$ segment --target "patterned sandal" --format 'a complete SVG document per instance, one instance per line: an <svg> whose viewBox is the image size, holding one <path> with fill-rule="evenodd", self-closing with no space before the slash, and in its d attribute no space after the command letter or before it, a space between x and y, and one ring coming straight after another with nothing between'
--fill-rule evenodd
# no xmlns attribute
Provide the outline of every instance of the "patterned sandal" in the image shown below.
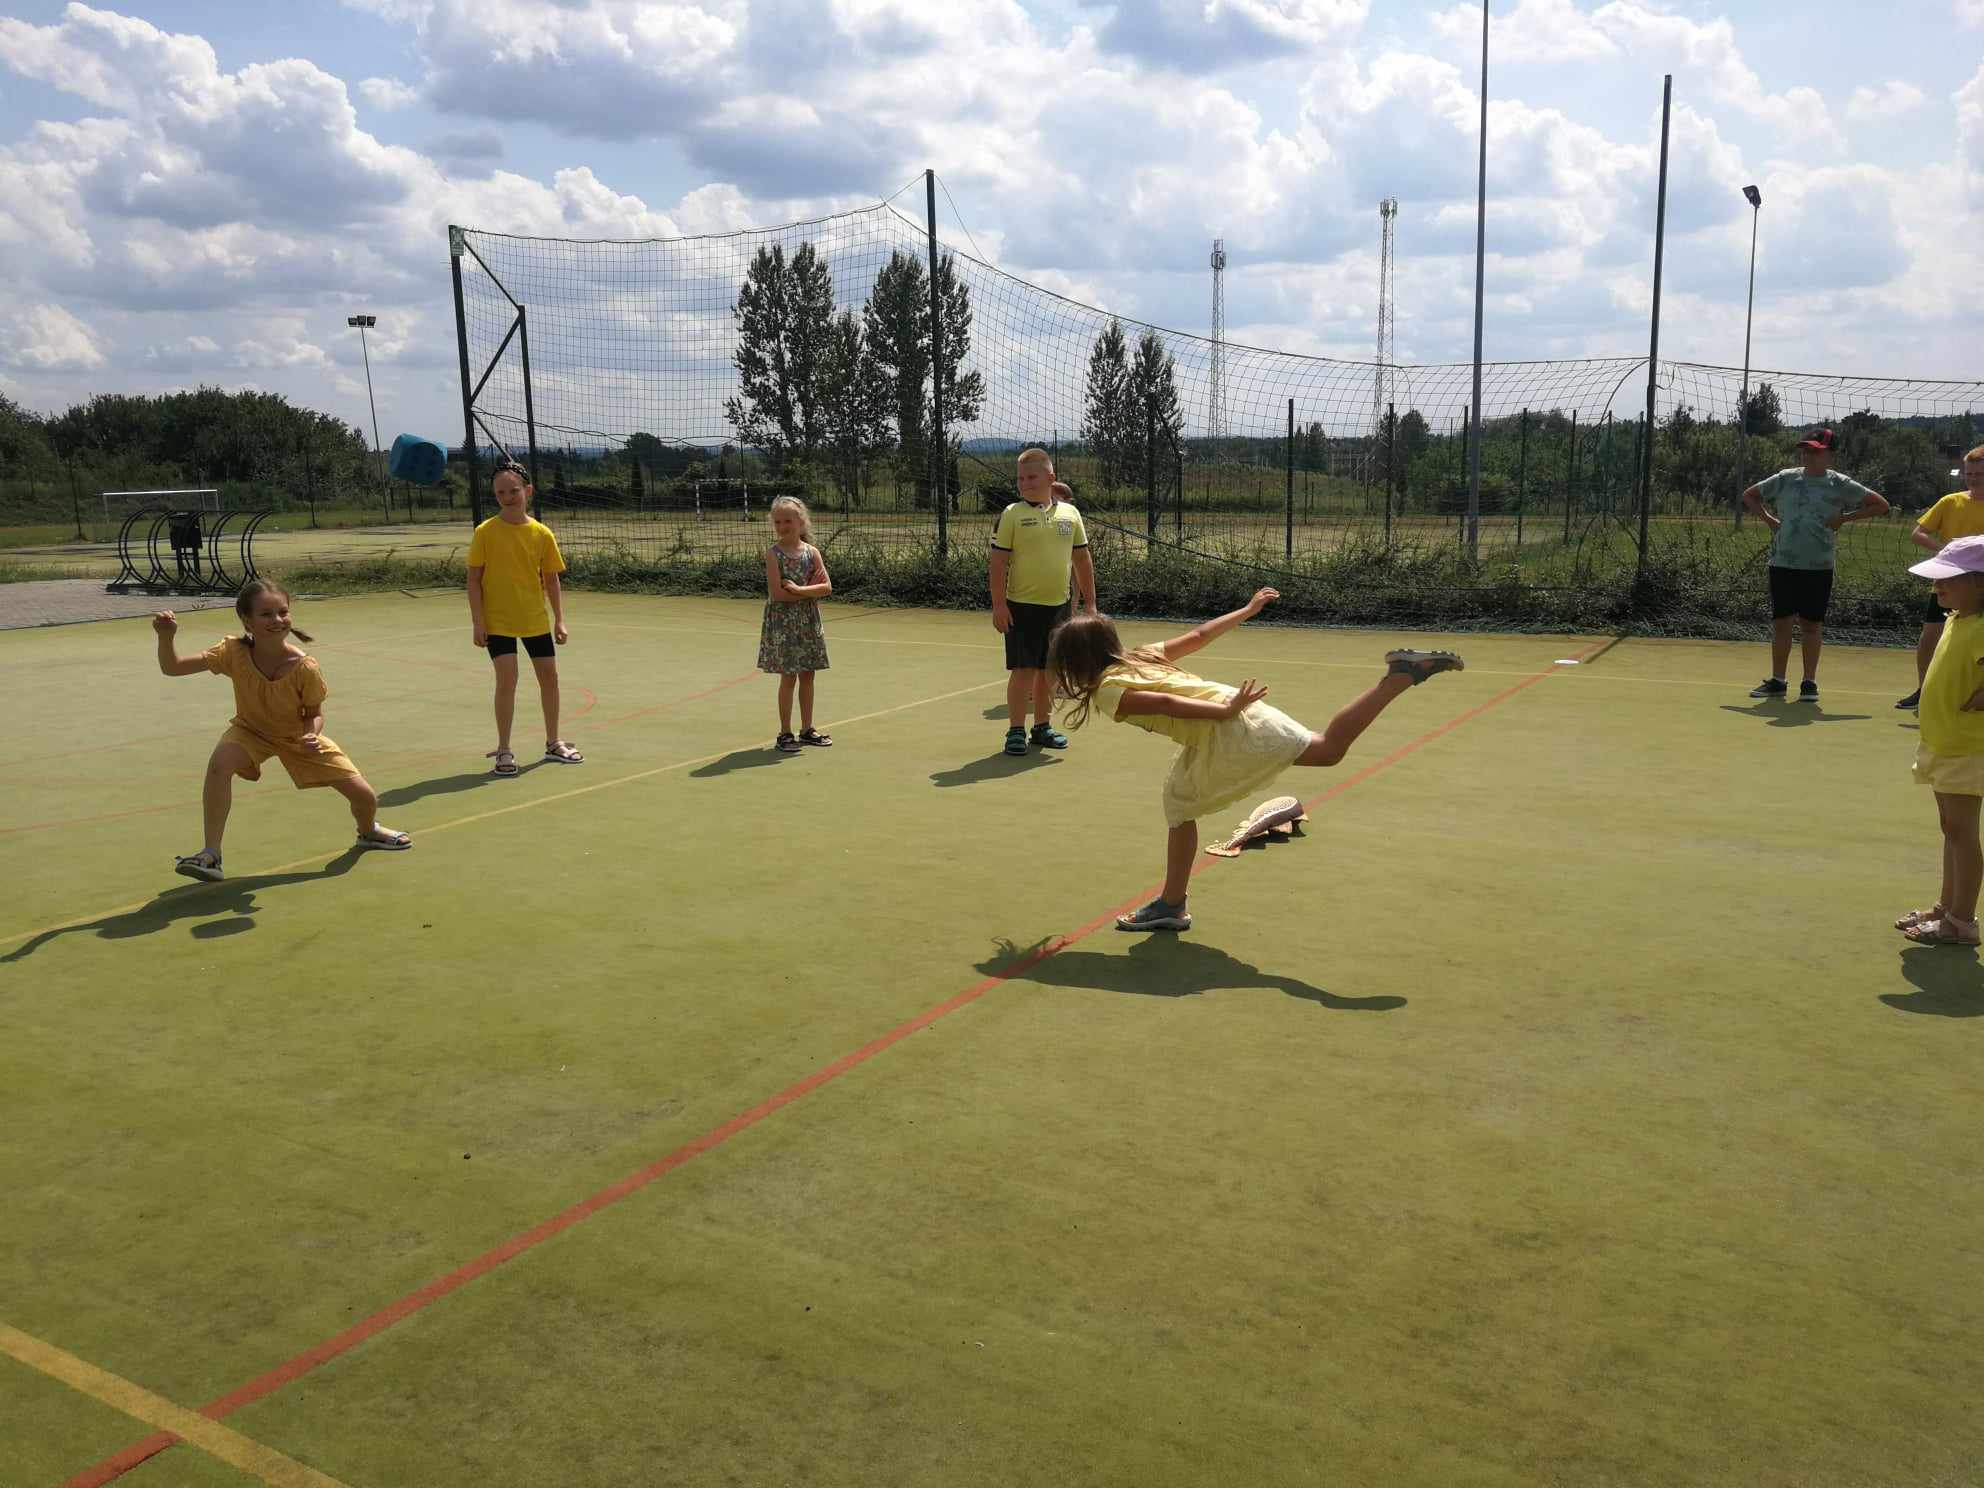
<svg viewBox="0 0 1984 1488"><path fill-rule="evenodd" d="M220 854L203 849L198 853L175 858L175 872L183 876L206 882L219 882L224 880Z"/></svg>
<svg viewBox="0 0 1984 1488"><path fill-rule="evenodd" d="M1908 928L1903 933L1915 944L1927 946L1943 945L1976 948L1980 943L1979 926L1974 922L1962 922L1946 914L1936 919L1922 922Z"/></svg>
<svg viewBox="0 0 1984 1488"><path fill-rule="evenodd" d="M1930 908L1910 911L1894 921L1894 926L1897 930L1906 931L1917 925L1940 919L1945 912L1939 904Z"/></svg>
<svg viewBox="0 0 1984 1488"><path fill-rule="evenodd" d="M834 741L831 735L823 733L813 728L809 727L800 731L796 737L799 743L804 746L823 747L831 747Z"/></svg>
<svg viewBox="0 0 1984 1488"><path fill-rule="evenodd" d="M797 737L789 732L782 732L776 737L775 746L776 751L783 754L795 754L800 752L802 747Z"/></svg>

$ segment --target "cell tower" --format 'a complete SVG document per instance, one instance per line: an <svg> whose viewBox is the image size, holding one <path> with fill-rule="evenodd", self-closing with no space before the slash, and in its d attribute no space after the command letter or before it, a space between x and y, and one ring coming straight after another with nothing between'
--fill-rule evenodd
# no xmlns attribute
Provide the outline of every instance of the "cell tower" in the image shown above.
<svg viewBox="0 0 1984 1488"><path fill-rule="evenodd" d="M1224 324L1223 279L1227 258L1222 239L1215 239L1210 256L1210 264L1213 275L1209 393L1207 423L1209 440L1217 441L1227 433L1223 358Z"/></svg>
<svg viewBox="0 0 1984 1488"><path fill-rule="evenodd" d="M1393 399L1393 368L1396 358L1394 332L1394 255L1395 221L1399 206L1396 197L1386 197L1380 204L1381 226L1381 255L1377 334L1377 351L1374 384L1373 439L1383 436L1385 412Z"/></svg>

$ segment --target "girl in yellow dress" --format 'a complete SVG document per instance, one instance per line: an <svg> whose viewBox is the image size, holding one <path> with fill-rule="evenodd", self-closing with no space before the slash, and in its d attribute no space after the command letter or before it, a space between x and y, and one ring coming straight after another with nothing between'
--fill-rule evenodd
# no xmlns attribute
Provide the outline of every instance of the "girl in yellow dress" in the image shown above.
<svg viewBox="0 0 1984 1488"><path fill-rule="evenodd" d="M1168 829L1165 883L1158 899L1117 921L1120 930L1187 929L1193 923L1186 907L1187 884L1198 849L1197 819L1248 797L1291 765L1330 766L1339 762L1359 735L1405 690L1441 672L1463 670L1461 657L1446 651L1391 650L1385 654L1386 671L1378 683L1340 710L1319 734L1265 703L1267 688L1248 678L1237 688L1194 676L1176 664L1255 615L1279 593L1263 587L1242 607L1161 644L1125 650L1110 617L1101 614L1075 615L1056 629L1050 646L1049 669L1059 697L1073 702L1068 726L1083 727L1092 712L1169 737L1182 746L1164 783L1163 802Z"/></svg>
<svg viewBox="0 0 1984 1488"><path fill-rule="evenodd" d="M258 781L264 761L277 757L299 790L328 785L346 798L356 824L360 849L404 850L412 846L409 835L377 823L377 794L333 741L321 733L327 690L316 662L292 642L312 638L291 625L289 592L267 580L255 580L242 589L235 606L246 629L197 655L182 657L175 652L176 617L169 609L153 616L160 671L170 677L209 672L229 677L233 685L236 713L208 761L203 790L205 841L202 851L176 859L175 872L204 881L221 881L222 838L231 807L234 776Z"/></svg>

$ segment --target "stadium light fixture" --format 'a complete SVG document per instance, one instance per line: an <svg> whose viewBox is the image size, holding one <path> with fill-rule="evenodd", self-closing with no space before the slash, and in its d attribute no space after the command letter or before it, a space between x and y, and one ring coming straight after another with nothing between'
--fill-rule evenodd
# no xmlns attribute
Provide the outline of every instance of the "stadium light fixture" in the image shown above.
<svg viewBox="0 0 1984 1488"><path fill-rule="evenodd" d="M384 452L380 447L375 401L369 367L369 350L366 339L366 332L377 325L376 315L360 315L348 316L346 325L360 330L362 354L364 359L368 396L374 439L374 449L381 461L380 479L382 491L387 492L386 518L390 521L390 494L385 482L383 464Z"/></svg>
<svg viewBox="0 0 1984 1488"><path fill-rule="evenodd" d="M1743 509L1740 491L1747 488L1747 448L1749 419L1748 394L1751 351L1751 333L1754 305L1755 270L1758 225L1762 200L1759 188L1753 184L1742 187L1743 195L1753 209L1753 228L1750 260L1742 386L1738 409L1739 435L1739 490L1734 524L1741 528Z"/></svg>

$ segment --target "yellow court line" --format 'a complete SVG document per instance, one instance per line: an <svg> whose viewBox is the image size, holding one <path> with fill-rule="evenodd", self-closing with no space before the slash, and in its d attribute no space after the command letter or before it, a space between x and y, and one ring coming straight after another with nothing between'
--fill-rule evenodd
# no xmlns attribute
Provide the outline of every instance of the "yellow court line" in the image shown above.
<svg viewBox="0 0 1984 1488"><path fill-rule="evenodd" d="M278 1488L348 1488L341 1482L212 1420L39 1339L0 1322L0 1350L33 1369L142 1423L171 1433L214 1458Z"/></svg>
<svg viewBox="0 0 1984 1488"><path fill-rule="evenodd" d="M726 749L547 795L532 798L504 807L421 828L422 836L595 792L716 761L736 750ZM0 946L91 924L97 921L142 909L156 901L157 895L51 925L0 936ZM899 705L828 722L827 727L834 730L1003 685L1003 681L997 679ZM249 879L320 864L343 854L344 848L333 854L320 853L242 876ZM226 887L195 884L184 892L195 895L210 887Z"/></svg>

